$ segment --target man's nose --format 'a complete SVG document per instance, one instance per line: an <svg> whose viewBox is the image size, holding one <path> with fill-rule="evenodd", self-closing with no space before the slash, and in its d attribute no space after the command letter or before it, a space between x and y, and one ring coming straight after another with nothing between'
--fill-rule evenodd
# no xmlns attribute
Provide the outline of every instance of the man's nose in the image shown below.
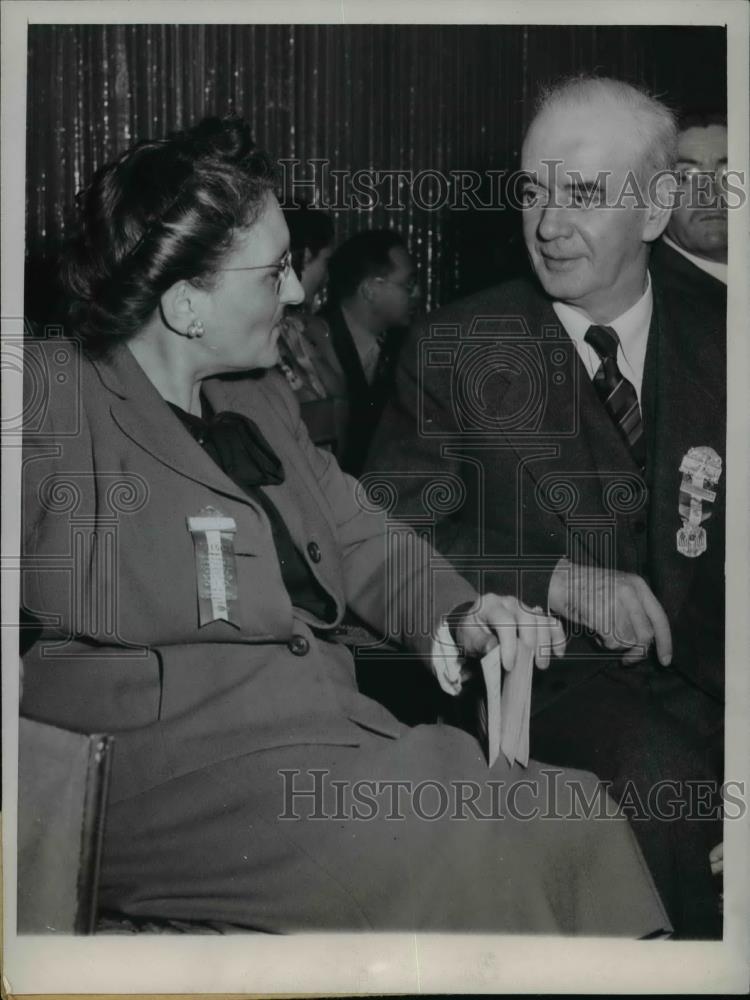
<svg viewBox="0 0 750 1000"><path fill-rule="evenodd" d="M547 241L570 235L572 228L568 212L566 208L555 206L542 207L537 227L537 233L540 239Z"/></svg>
<svg viewBox="0 0 750 1000"><path fill-rule="evenodd" d="M726 208L727 203L726 194L726 187L723 179L717 172L713 172L710 176L710 190L712 197L712 204L720 208Z"/></svg>

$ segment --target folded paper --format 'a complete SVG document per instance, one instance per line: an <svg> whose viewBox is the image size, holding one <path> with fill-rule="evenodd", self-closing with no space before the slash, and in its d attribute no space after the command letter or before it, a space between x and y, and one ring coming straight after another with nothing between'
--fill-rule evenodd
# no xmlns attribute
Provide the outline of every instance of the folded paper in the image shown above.
<svg viewBox="0 0 750 1000"><path fill-rule="evenodd" d="M529 756L530 707L534 660L534 651L520 643L515 665L511 671L504 671L501 660L501 646L497 646L482 658L481 665L487 696L487 715L488 763L490 767L494 764L501 750L511 766L517 762L527 767Z"/></svg>

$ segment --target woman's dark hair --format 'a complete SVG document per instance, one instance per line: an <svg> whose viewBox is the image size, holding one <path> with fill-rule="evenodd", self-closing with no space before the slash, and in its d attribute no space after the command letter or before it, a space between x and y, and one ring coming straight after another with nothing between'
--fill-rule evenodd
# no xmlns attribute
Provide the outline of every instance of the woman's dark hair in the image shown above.
<svg viewBox="0 0 750 1000"><path fill-rule="evenodd" d="M334 241L334 222L329 213L302 203L299 207L285 209L284 214L290 236L290 250L292 257L292 263L297 277L301 278L304 262L304 250L309 250L312 258L316 257L323 249L332 245Z"/></svg>
<svg viewBox="0 0 750 1000"><path fill-rule="evenodd" d="M254 224L275 181L273 165L265 154L256 150L247 124L239 118L207 118L189 130L169 134L165 140L143 140L97 171L88 187L78 197L80 227L63 258L60 275L68 296L72 331L92 351L101 351L134 335L154 312L163 293L178 280L186 280L207 288L233 242L235 231Z"/></svg>
<svg viewBox="0 0 750 1000"><path fill-rule="evenodd" d="M395 269L390 254L391 250L398 247L406 249L405 240L394 230L368 230L356 234L339 246L332 255L329 261L328 303L336 306L344 299L351 297L365 279L375 277L386 277Z"/></svg>

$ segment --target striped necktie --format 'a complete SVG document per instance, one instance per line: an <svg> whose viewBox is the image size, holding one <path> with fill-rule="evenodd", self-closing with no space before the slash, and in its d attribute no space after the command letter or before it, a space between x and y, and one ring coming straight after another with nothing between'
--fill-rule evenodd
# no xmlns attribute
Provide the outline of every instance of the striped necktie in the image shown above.
<svg viewBox="0 0 750 1000"><path fill-rule="evenodd" d="M618 335L611 327L591 326L585 334L585 340L594 349L601 360L601 364L594 376L593 383L599 396L627 444L633 457L640 469L644 471L646 460L646 445L642 419L636 392L632 383L623 376L617 364Z"/></svg>

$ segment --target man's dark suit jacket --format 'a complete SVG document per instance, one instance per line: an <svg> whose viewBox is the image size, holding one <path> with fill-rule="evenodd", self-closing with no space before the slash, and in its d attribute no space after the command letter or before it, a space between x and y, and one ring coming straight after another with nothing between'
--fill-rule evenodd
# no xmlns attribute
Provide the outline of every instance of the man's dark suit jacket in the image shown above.
<svg viewBox="0 0 750 1000"><path fill-rule="evenodd" d="M708 446L725 459L725 334L723 317L710 303L654 279L654 309L648 342L642 398L648 449L647 472L643 478L598 397L573 344L541 290L525 278L496 287L433 313L406 343L397 375L397 391L376 433L366 466L375 479L390 479L398 513L427 526L435 544L479 590L516 593L532 606L546 607L550 573L561 556L640 574L648 581L670 618L675 646L673 665L716 698L723 693L724 558L724 469L707 523L707 551L693 559L678 552L680 463L691 447Z"/></svg>
<svg viewBox="0 0 750 1000"><path fill-rule="evenodd" d="M571 634L564 660L535 675L531 731L531 755L558 765L588 767L609 783L622 803L632 786L646 799L664 782L715 783L719 777L724 665L724 467L706 527L707 551L689 559L677 547L682 459L690 449L706 445L725 462L725 324L721 310L652 274L654 299L642 390L642 407L647 443L647 467L643 477L598 396L574 346L544 294L527 279L510 282L433 313L406 345L397 377L397 393L375 436L366 467L381 497L390 493L395 511L412 520L479 590L520 595L530 606L546 607L551 572L561 557L639 574L651 585L670 621L674 645L673 667L665 672L652 660L627 670L586 635ZM708 865L708 853L721 839L721 821L670 824L660 819L633 825L678 935L711 939L722 935L714 881Z"/></svg>
<svg viewBox="0 0 750 1000"><path fill-rule="evenodd" d="M352 475L359 475L374 431L393 386L394 370L404 330L395 328L388 331L384 337L375 373L371 384L367 381L356 346L341 309L337 307L330 307L321 312L321 318L327 322L331 344L345 381L349 410L343 441L339 442L336 453L342 469Z"/></svg>
<svg viewBox="0 0 750 1000"><path fill-rule="evenodd" d="M723 282L697 266L662 240L658 240L654 245L651 254L651 270L662 287L666 287L677 293L688 295L691 299L700 298L703 302L720 311L722 316L726 316L727 287Z"/></svg>

